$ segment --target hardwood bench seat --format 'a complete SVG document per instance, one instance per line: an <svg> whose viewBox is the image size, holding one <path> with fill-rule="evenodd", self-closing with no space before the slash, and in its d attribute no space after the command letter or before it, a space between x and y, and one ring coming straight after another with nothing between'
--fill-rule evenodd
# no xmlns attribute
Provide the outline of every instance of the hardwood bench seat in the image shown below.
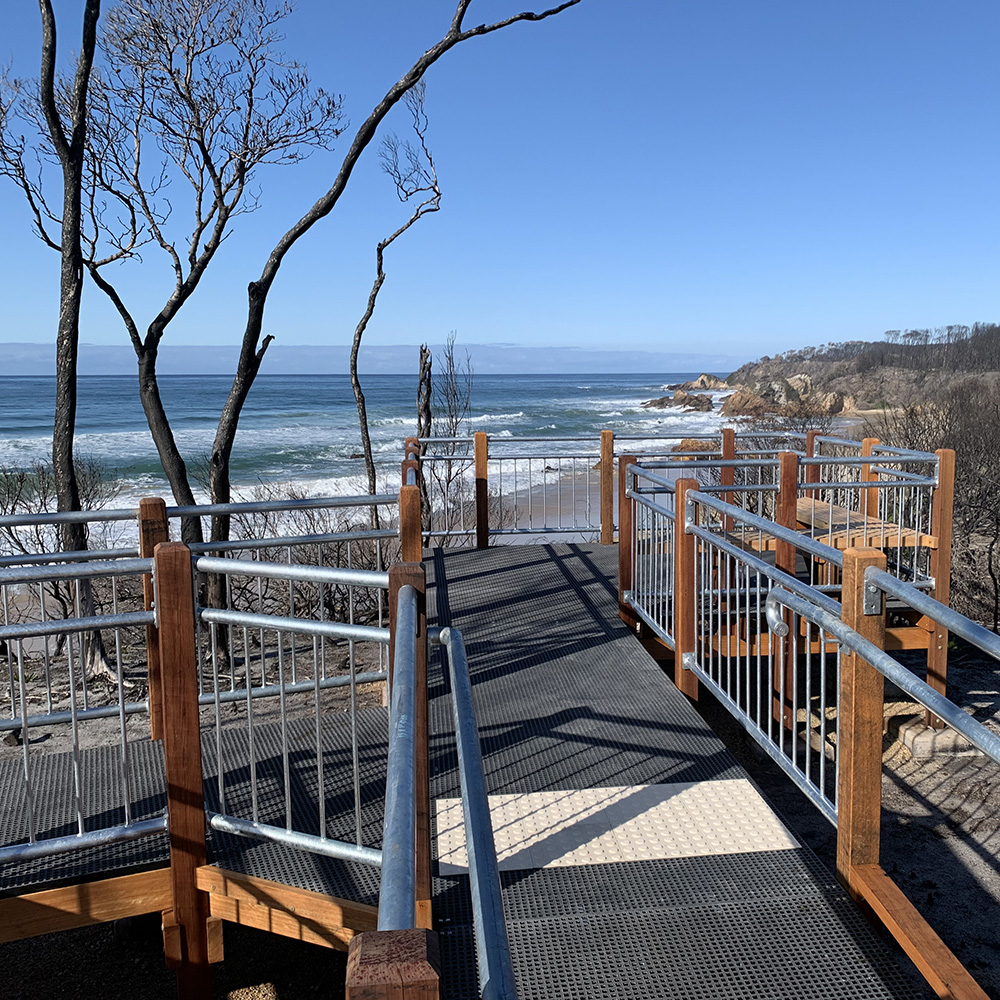
<svg viewBox="0 0 1000 1000"><path fill-rule="evenodd" d="M938 547L938 537L887 521L839 506L806 497L798 500L796 506L796 515L798 522L812 538L841 550L853 547L910 548L919 547L933 549Z"/></svg>

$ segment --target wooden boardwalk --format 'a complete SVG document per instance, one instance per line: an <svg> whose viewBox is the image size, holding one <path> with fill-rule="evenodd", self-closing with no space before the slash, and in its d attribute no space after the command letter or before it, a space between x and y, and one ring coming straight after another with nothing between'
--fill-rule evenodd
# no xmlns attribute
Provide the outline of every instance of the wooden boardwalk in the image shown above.
<svg viewBox="0 0 1000 1000"><path fill-rule="evenodd" d="M918 997L931 993L890 955L830 872L782 826L743 769L617 618L616 550L609 546L548 545L436 551L429 559L429 616L435 624L460 627L468 648L515 966L522 998L777 998ZM431 775L438 865L435 911L445 965L442 996L476 997L471 918L452 742L451 710L439 661L431 669Z"/></svg>

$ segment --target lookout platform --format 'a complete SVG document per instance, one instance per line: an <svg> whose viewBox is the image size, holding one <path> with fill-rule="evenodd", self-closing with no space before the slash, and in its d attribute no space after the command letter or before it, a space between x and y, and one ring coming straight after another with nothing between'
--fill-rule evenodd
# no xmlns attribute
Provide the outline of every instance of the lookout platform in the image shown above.
<svg viewBox="0 0 1000 1000"><path fill-rule="evenodd" d="M727 749L617 617L616 551L610 546L554 545L437 550L429 560L428 618L437 624L458 626L466 638L500 868L504 905L521 998L628 997L911 997L932 995L901 970L834 876L783 825ZM443 997L477 997L463 835L453 806L458 794L451 750L452 727L441 668L432 664L429 680L432 796L436 815L435 921L441 936Z"/></svg>

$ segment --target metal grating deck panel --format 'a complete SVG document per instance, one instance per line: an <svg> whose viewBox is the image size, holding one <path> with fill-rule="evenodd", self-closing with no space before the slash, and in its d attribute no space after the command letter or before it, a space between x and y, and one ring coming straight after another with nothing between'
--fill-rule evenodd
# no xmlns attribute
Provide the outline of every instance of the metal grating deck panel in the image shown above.
<svg viewBox="0 0 1000 1000"><path fill-rule="evenodd" d="M377 901L378 872L369 867L303 853L209 830L207 849L209 863L248 874L368 903ZM170 862L166 834L106 847L89 849L0 867L0 895L9 895L162 866ZM324 715L321 732L326 778L325 797L329 836L353 842L355 835L349 716ZM381 843L387 742L387 717L384 709L370 708L358 713L362 840L371 846ZM45 838L77 832L73 802L73 761L70 753L33 755L32 770L37 792L36 827ZM101 828L124 821L119 772L119 747L81 750L86 828ZM291 720L287 735L292 752L291 786L292 826L307 832L318 833L318 785L315 765L316 733L314 720ZM285 826L280 726L260 725L255 730L259 820ZM131 804L135 819L161 815L165 807L162 743L143 740L128 744L133 777ZM238 728L224 729L222 750L227 810L250 819L249 749L245 730ZM13 844L28 839L21 761L0 762L0 844ZM207 807L219 810L215 730L203 732L203 767Z"/></svg>
<svg viewBox="0 0 1000 1000"><path fill-rule="evenodd" d="M623 998L809 998L911 998L932 996L921 981L898 965L833 877L806 848L793 848L501 871L504 900L521 1000L573 1000L593 996ZM609 546L549 545L435 552L430 564L429 614L462 630L468 651L489 791L493 796L605 787L749 780L719 740L617 618L616 550ZM467 875L441 875L436 881L435 911L445 968L442 996L456 999L478 997ZM457 796L446 680L438 662L431 672L432 794L445 799Z"/></svg>

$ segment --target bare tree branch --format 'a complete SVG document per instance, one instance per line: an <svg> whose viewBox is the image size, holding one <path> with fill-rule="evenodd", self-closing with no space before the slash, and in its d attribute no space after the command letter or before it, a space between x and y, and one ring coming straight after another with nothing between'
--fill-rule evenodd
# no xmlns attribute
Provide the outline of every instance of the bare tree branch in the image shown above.
<svg viewBox="0 0 1000 1000"><path fill-rule="evenodd" d="M418 148L391 135L384 140L381 155L383 168L393 180L400 200L406 202L420 194L429 195L415 206L408 220L391 234L376 245L376 274L364 313L356 327L352 342L349 370L357 407L369 493L377 493L376 471L370 437L365 398L358 374L358 358L363 335L374 312L379 294L385 281L384 252L397 239L425 215L439 210L441 195L433 157L426 144L427 118L424 110L425 84L420 80L406 96L406 103L411 113L413 130L417 138ZM377 509L373 508L373 527L378 527Z"/></svg>

